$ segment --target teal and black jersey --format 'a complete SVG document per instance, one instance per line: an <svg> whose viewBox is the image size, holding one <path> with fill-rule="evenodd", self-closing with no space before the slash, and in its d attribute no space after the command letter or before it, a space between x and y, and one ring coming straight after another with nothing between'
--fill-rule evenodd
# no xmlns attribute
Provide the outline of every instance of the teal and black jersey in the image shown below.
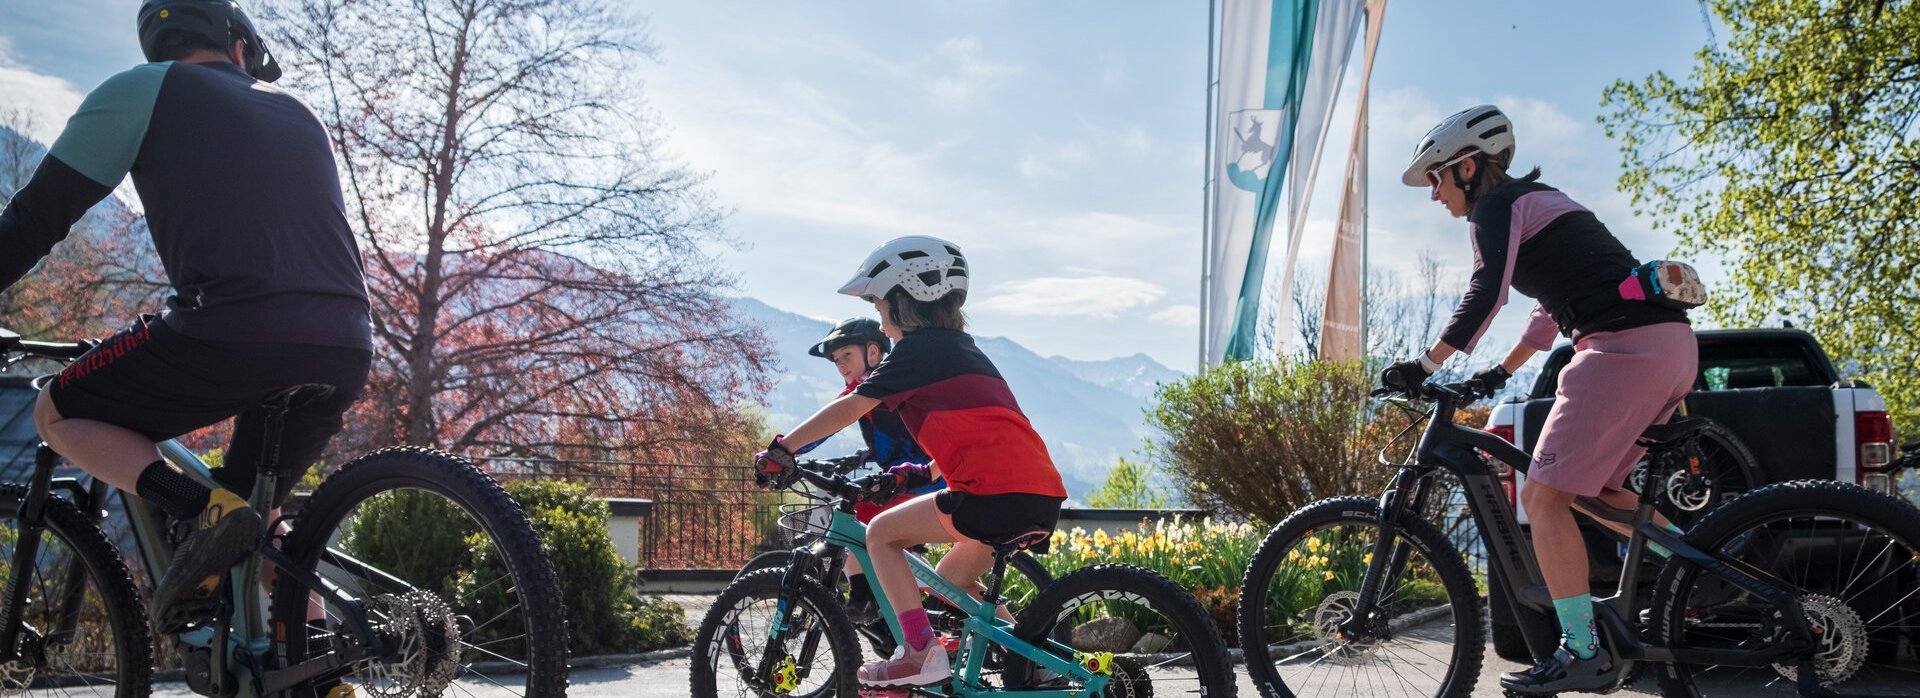
<svg viewBox="0 0 1920 698"><path fill-rule="evenodd" d="M31 178L0 213L0 288L12 285L68 234L72 225L130 175L144 208L149 229L173 291L165 321L184 335L207 340L309 344L371 349L368 301L359 252L348 223L330 139L316 115L300 100L226 62L192 63L161 62L142 65L110 78L87 97Z"/></svg>

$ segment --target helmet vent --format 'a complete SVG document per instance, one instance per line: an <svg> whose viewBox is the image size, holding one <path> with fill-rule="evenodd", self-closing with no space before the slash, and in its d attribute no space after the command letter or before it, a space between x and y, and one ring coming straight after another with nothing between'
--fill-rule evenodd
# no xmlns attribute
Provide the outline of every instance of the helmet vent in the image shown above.
<svg viewBox="0 0 1920 698"><path fill-rule="evenodd" d="M963 256L961 252L955 248L951 246L944 246L945 250L950 254L956 257L961 257Z"/></svg>
<svg viewBox="0 0 1920 698"><path fill-rule="evenodd" d="M1480 139L1487 139L1499 134L1506 133L1510 130L1508 126L1502 125L1480 134Z"/></svg>
<svg viewBox="0 0 1920 698"><path fill-rule="evenodd" d="M1490 110L1469 120L1465 126L1472 127L1501 113L1497 110Z"/></svg>
<svg viewBox="0 0 1920 698"><path fill-rule="evenodd" d="M942 272L938 270L931 270L918 273L917 276L923 285L930 286L934 286L939 284L943 278Z"/></svg>
<svg viewBox="0 0 1920 698"><path fill-rule="evenodd" d="M923 251L917 250L908 250L900 252L897 256L903 260L919 258L930 256L929 254Z"/></svg>
<svg viewBox="0 0 1920 698"><path fill-rule="evenodd" d="M891 266L888 262L883 260L875 264L873 268L868 272L867 277L870 278L875 278L881 273Z"/></svg>
<svg viewBox="0 0 1920 698"><path fill-rule="evenodd" d="M964 277L968 275L964 269L955 267L948 270L945 275L949 277L958 276Z"/></svg>

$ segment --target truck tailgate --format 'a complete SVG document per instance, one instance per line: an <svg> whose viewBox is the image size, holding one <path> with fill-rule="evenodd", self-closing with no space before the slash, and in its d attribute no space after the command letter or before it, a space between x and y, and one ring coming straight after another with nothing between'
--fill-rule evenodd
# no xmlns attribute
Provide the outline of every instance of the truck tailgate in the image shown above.
<svg viewBox="0 0 1920 698"><path fill-rule="evenodd" d="M1691 414L1712 418L1741 439L1756 456L1766 483L1803 478L1832 479L1835 472L1836 417L1832 388L1823 387L1777 387L1691 392L1686 403ZM1532 453L1553 401L1539 398L1528 402L1522 411L1524 427L1522 434L1523 448Z"/></svg>

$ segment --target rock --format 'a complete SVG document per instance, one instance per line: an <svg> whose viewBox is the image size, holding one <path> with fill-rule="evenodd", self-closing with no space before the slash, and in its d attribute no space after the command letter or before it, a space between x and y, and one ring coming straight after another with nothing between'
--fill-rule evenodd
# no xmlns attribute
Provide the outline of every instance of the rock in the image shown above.
<svg viewBox="0 0 1920 698"><path fill-rule="evenodd" d="M1079 650L1089 652L1127 652L1142 635L1133 622L1124 618L1109 617L1092 620L1074 628L1071 632L1071 645Z"/></svg>
<svg viewBox="0 0 1920 698"><path fill-rule="evenodd" d="M1132 645L1130 652L1137 654L1153 654L1161 652L1170 647L1173 643L1170 638L1156 633L1146 633L1136 642Z"/></svg>

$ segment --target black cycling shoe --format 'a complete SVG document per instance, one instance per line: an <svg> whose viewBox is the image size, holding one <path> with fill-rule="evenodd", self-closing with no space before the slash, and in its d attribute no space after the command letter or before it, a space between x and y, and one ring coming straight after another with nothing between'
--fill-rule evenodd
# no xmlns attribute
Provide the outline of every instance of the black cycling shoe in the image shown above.
<svg viewBox="0 0 1920 698"><path fill-rule="evenodd" d="M1584 692L1604 690L1613 686L1620 676L1618 666L1605 647L1599 647L1594 657L1581 660L1563 645L1556 650L1553 656L1539 662L1532 668L1523 672L1502 673L1500 685L1505 689L1514 693L1536 695L1564 692Z"/></svg>
<svg viewBox="0 0 1920 698"><path fill-rule="evenodd" d="M155 630L161 634L176 634L210 619L219 609L218 587L224 573L252 552L265 527L263 518L234 493L224 489L216 489L211 493L207 507L196 517L192 534L179 546L153 597L153 621Z"/></svg>

